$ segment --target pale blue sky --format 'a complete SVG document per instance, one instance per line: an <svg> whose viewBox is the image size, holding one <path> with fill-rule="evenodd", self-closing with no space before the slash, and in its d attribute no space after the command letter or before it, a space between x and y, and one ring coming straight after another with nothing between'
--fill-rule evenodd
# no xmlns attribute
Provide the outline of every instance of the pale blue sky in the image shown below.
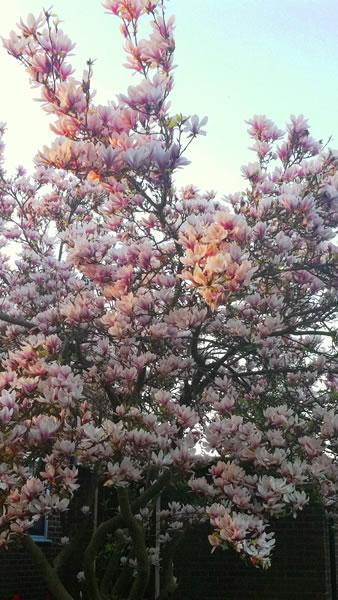
<svg viewBox="0 0 338 600"><path fill-rule="evenodd" d="M338 147L338 1L333 0L169 0L167 14L175 14L177 19L176 83L172 101L174 111L209 117L207 137L198 139L189 155L193 164L179 173L178 184L193 183L202 188L215 189L221 194L241 188L240 164L253 158L247 148L249 144L244 121L255 113L265 114L283 126L290 113L302 113L311 120L313 136L326 139L333 134L332 147ZM54 0L54 9L64 21L63 28L76 43L74 63L81 70L88 57L97 58L94 81L99 101L105 102L135 82L135 77L121 66L124 61L117 19L105 14L98 0ZM24 71L2 50L0 54L1 85L0 106L0 120L7 121L8 164L10 168L19 163L29 166L35 151L49 139L48 118L32 99L37 93L30 91ZM10 0L1 16L0 34L5 36L21 16L49 5L40 0Z"/></svg>

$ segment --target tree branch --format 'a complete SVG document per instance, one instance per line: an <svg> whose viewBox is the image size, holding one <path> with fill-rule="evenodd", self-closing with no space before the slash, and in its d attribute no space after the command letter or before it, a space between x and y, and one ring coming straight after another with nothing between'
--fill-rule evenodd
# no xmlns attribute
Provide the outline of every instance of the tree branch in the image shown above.
<svg viewBox="0 0 338 600"><path fill-rule="evenodd" d="M113 533L117 530L126 526L123 516L120 513L110 519L100 524L98 528L94 531L91 539L84 554L84 570L87 584L91 600L102 600L102 598L96 578L96 558L101 548L105 542L107 534ZM160 493L168 482L171 476L170 470L168 469L162 473L157 481L153 484L136 500L131 505L132 513L136 513L141 507L146 505L149 501Z"/></svg>
<svg viewBox="0 0 338 600"><path fill-rule="evenodd" d="M137 572L128 597L128 600L142 600L148 584L150 573L150 567L144 532L142 525L135 517L132 511L129 499L128 488L120 488L118 491L118 495L120 510L131 537L133 544L133 550L135 553L137 564Z"/></svg>
<svg viewBox="0 0 338 600"><path fill-rule="evenodd" d="M72 596L66 590L56 572L51 565L42 551L29 535L25 535L22 539L23 546L28 551L47 585L48 589L56 600L74 600Z"/></svg>
<svg viewBox="0 0 338 600"><path fill-rule="evenodd" d="M16 318L9 315L1 311L0 312L0 321L4 321L14 325L17 325L26 328L31 329L38 326L37 325L37 324L33 322L20 318Z"/></svg>

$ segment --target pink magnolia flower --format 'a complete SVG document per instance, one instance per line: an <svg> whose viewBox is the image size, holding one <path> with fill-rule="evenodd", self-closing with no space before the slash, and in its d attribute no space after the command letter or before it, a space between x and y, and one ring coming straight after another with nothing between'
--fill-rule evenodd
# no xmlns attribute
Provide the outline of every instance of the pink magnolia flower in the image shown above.
<svg viewBox="0 0 338 600"><path fill-rule="evenodd" d="M56 417L50 416L42 415L34 419L33 419L29 429L29 440L33 443L37 443L44 442L50 439L56 432L60 426L60 421Z"/></svg>

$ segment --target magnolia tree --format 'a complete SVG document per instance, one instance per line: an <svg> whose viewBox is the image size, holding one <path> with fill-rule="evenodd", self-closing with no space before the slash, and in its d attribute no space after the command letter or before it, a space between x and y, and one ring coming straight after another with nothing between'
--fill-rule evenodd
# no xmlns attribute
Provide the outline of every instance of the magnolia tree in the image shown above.
<svg viewBox="0 0 338 600"><path fill-rule="evenodd" d="M13 178L1 171L0 190L1 242L0 502L0 543L5 548L20 542L31 553L56 600L79 598L78 584L90 600L153 598L154 568L157 598L166 599L176 586L171 558L186 529L202 521L209 521L211 549L230 547L256 566L268 567L275 541L269 520L298 512L313 498L332 508L337 496L338 369L335 324L337 309L337 248L332 241L338 221L338 163L336 155L310 136L306 119L292 116L284 132L263 115L247 121L256 161L242 168L246 190L219 200L213 192L202 193L192 185L176 190L174 172L188 163L183 154L203 129L207 119L171 113L168 98L173 86L174 18L166 18L164 0L105 0L104 9L120 19L129 69L137 73L135 85L108 106L94 104L91 60L81 80L74 79L68 58L74 46L50 11L26 18L3 44L24 67L41 94L42 107L52 116L56 142L38 153L32 177L20 167ZM68 531L52 566L28 533L40 517L60 514ZM150 21L151 33L145 40L138 35L139 21Z"/></svg>

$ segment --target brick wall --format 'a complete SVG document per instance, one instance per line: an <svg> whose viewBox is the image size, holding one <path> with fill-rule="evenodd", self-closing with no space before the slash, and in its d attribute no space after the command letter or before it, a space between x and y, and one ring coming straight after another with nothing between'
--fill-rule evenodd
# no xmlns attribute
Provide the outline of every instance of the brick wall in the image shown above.
<svg viewBox="0 0 338 600"><path fill-rule="evenodd" d="M208 530L206 525L191 532L185 542L178 548L176 556L175 572L181 583L172 600L338 600L333 593L332 579L333 571L330 561L330 551L336 540L337 546L336 556L338 557L338 536L332 537L330 542L328 522L323 513L318 507L310 507L296 519L283 520L275 524L277 542L271 569L263 571L245 565L234 552L216 552L211 555L207 538ZM13 548L9 551L0 553L0 600L12 600L14 593L21 593L23 600L46 600L46 590L34 566L22 550ZM50 522L49 535L54 539L60 535L59 524ZM50 558L55 553L55 545L46 543L43 547Z"/></svg>
<svg viewBox="0 0 338 600"><path fill-rule="evenodd" d="M14 594L19 594L23 600L46 600L47 597L46 588L37 570L27 554L22 549L14 548L1 554L0 563L0 596L1 600L12 600ZM49 557L53 554L53 547L45 545L44 548Z"/></svg>
<svg viewBox="0 0 338 600"><path fill-rule="evenodd" d="M9 550L0 552L0 600L12 600L14 594L19 594L23 600L47 600L48 597L46 587L37 569L27 553L17 545L13 545ZM59 548L59 540L62 534L60 522L59 518L50 518L48 522L48 541L39 543L39 544L51 561Z"/></svg>
<svg viewBox="0 0 338 600"><path fill-rule="evenodd" d="M198 531L192 531L187 539L177 551L175 572L180 584L174 600L337 600L333 596L332 589L328 522L321 510L316 507L310 507L296 519L284 519L274 524L277 541L271 569L264 571L250 567L243 563L233 551L217 551L210 555L210 547L207 541L208 527L204 526Z"/></svg>

